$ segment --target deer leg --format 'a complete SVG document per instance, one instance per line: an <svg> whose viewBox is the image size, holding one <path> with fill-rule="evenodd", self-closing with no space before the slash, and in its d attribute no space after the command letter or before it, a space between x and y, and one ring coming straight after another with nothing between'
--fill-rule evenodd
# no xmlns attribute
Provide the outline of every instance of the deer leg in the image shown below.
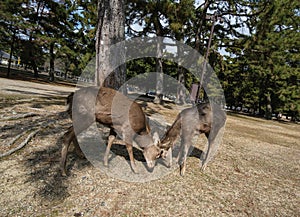
<svg viewBox="0 0 300 217"><path fill-rule="evenodd" d="M134 157L133 154L133 146L130 144L126 143L126 147L129 155L131 166L134 173L138 173L137 170L135 163Z"/></svg>
<svg viewBox="0 0 300 217"><path fill-rule="evenodd" d="M64 134L63 139L64 140L62 149L61 154L61 158L60 165L62 176L66 176L66 159L68 152L69 147L71 142L75 136L73 128L73 127L74 126L70 127L66 133Z"/></svg>
<svg viewBox="0 0 300 217"><path fill-rule="evenodd" d="M74 148L76 155L81 158L85 158L85 156L80 147L78 141L76 137L74 136L73 140Z"/></svg>
<svg viewBox="0 0 300 217"><path fill-rule="evenodd" d="M178 154L176 158L176 162L179 164L182 157L182 154L184 150L184 145L181 141L181 143Z"/></svg>
<svg viewBox="0 0 300 217"><path fill-rule="evenodd" d="M168 156L167 161L167 167L170 167L168 168L172 167L172 157L173 159L172 154L172 148L169 148L167 155Z"/></svg>
<svg viewBox="0 0 300 217"><path fill-rule="evenodd" d="M104 160L103 158L104 164L106 166L108 166L108 158L110 151L112 145L116 137L116 133L111 129L110 132L110 134L108 138L108 142L104 156Z"/></svg>
<svg viewBox="0 0 300 217"><path fill-rule="evenodd" d="M179 163L180 167L180 175L183 176L184 176L186 169L186 161L188 152L191 145L191 141L183 139L182 138L182 143L181 145L183 152L179 153L181 154L180 157Z"/></svg>
<svg viewBox="0 0 300 217"><path fill-rule="evenodd" d="M114 135L110 135L108 138L108 142L105 153L103 161L104 161L104 165L107 166L108 166L108 158L110 151L112 145L114 140L115 140L115 136Z"/></svg>
<svg viewBox="0 0 300 217"><path fill-rule="evenodd" d="M206 168L208 161L208 157L210 156L211 144L214 142L210 140L212 139L209 139L209 133L205 133L206 138L207 136L208 142L208 146L207 151L204 155L206 156L201 157L204 159L200 160L201 166L201 171L204 171Z"/></svg>

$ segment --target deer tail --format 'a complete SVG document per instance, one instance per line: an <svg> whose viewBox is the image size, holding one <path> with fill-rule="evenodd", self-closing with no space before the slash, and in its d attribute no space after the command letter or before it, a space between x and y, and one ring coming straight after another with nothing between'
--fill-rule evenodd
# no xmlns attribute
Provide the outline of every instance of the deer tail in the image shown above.
<svg viewBox="0 0 300 217"><path fill-rule="evenodd" d="M151 131L149 123L149 121L148 117L145 116L146 120L146 131L148 135Z"/></svg>
<svg viewBox="0 0 300 217"><path fill-rule="evenodd" d="M67 105L67 112L70 116L72 119L72 108L73 102L74 92L73 92L69 94L66 101Z"/></svg>

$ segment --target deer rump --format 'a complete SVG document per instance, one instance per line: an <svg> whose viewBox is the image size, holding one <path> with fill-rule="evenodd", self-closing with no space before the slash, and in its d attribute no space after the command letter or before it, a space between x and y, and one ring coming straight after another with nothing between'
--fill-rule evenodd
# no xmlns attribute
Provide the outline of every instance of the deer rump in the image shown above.
<svg viewBox="0 0 300 217"><path fill-rule="evenodd" d="M194 136L204 133L208 140L208 147L207 152L205 156L202 160L202 170L204 170L208 163L211 159L216 151L224 130L226 119L226 115L225 111L221 109L219 105L213 105L213 110L209 103L202 103L190 108L185 109L178 114L174 122L170 128L169 128L161 142L160 147L163 151L162 157L169 160L169 167L172 163L172 149L178 138L180 137L181 141L180 147L178 155L176 159L180 166L180 174L184 175L186 168L186 161L187 155L189 150L192 145L192 140Z"/></svg>
<svg viewBox="0 0 300 217"><path fill-rule="evenodd" d="M132 144L134 139L139 147L143 148L143 154L146 160L149 169L153 169L156 160L159 156L160 158L161 150L157 147L158 139L155 134L155 139L152 138L146 116L139 105L114 89L102 87L100 89L96 87L85 87L75 92L75 94L70 94L66 101L69 103L68 112L71 116L73 123L76 128L72 127L67 131L64 137L64 146L62 150L62 158L61 162L62 174L65 175L65 168L67 151L70 144L73 141L76 150L78 150L78 143L76 139L75 132L78 134L85 130L95 121L110 128L110 133L106 150L104 157L104 165L108 165L108 157L110 149L113 143L116 142L116 134L122 139L117 141L118 144L126 145L127 150L130 158L131 167L134 172L137 172L133 155Z"/></svg>

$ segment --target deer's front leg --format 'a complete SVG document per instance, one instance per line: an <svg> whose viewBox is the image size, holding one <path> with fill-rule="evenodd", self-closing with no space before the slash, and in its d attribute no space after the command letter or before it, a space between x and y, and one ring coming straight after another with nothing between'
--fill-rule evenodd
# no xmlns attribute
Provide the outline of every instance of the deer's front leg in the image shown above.
<svg viewBox="0 0 300 217"><path fill-rule="evenodd" d="M166 158L167 162L167 167L170 167L168 168L172 167L172 158L173 160L172 153L172 148L169 148L168 152L167 153L167 160Z"/></svg>
<svg viewBox="0 0 300 217"><path fill-rule="evenodd" d="M134 173L138 173L135 163L134 157L133 154L133 146L130 144L126 143L126 147L129 155L130 161L131 166Z"/></svg>
<svg viewBox="0 0 300 217"><path fill-rule="evenodd" d="M182 139L181 144L182 142L181 147L181 153L179 153L180 159L179 158L180 171L180 175L183 176L184 176L186 169L186 161L188 152L191 145L192 144L189 138L187 139Z"/></svg>

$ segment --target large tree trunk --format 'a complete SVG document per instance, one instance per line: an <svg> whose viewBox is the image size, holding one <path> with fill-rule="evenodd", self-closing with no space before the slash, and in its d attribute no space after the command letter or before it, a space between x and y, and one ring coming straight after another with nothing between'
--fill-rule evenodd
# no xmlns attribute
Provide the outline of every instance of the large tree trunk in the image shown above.
<svg viewBox="0 0 300 217"><path fill-rule="evenodd" d="M163 104L163 70L162 55L163 49L162 45L163 42L161 37L163 37L163 27L160 22L158 13L160 5L160 1L158 0L156 3L156 5L157 9L153 15L154 29L155 27L156 34L158 38L157 39L157 52L156 67L156 71L157 75L156 78L156 95L154 100L154 104L155 103Z"/></svg>
<svg viewBox="0 0 300 217"><path fill-rule="evenodd" d="M125 49L120 46L117 52L111 52L110 47L115 44L124 40L125 36L125 23L124 0L98 0L98 22L96 36L96 70L95 81L97 86L104 86L113 88L118 89L125 82L126 76L126 71L125 64L119 65L115 63L119 62L122 63L125 58ZM115 66L119 66L114 69Z"/></svg>

